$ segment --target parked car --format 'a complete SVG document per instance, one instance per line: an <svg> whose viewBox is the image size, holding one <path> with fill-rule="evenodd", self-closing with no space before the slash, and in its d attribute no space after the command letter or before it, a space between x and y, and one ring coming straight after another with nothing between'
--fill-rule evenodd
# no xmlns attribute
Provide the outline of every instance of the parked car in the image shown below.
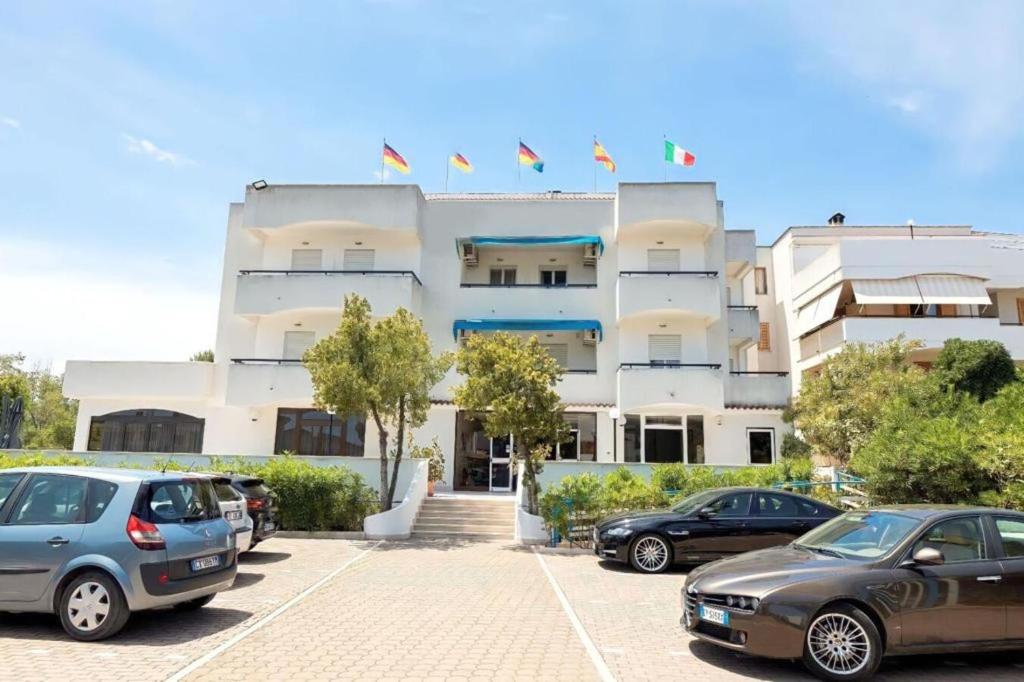
<svg viewBox="0 0 1024 682"><path fill-rule="evenodd" d="M1005 510L946 506L895 506L847 513L813 530L790 545L746 554L699 567L690 573L683 588L683 626L696 637L733 650L773 658L802 659L809 670L825 680L865 680L872 676L884 655L938 653L1024 648L1024 514Z"/></svg>
<svg viewBox="0 0 1024 682"><path fill-rule="evenodd" d="M686 497L669 509L622 514L600 521L593 530L594 551L597 556L631 564L635 570L646 573L660 573L673 564L697 564L753 550L786 544L807 531L837 516L841 511L817 500L780 490L736 487L706 490Z"/></svg>
<svg viewBox="0 0 1024 682"><path fill-rule="evenodd" d="M261 478L250 476L233 474L229 476L232 487L245 497L248 511L253 525L251 548L276 534L278 527L277 514L278 510L276 500Z"/></svg>
<svg viewBox="0 0 1024 682"><path fill-rule="evenodd" d="M217 495L219 506L222 514L236 532L236 545L239 555L251 549L253 532L253 522L247 511L247 499L233 487L229 477L211 473L210 477Z"/></svg>
<svg viewBox="0 0 1024 682"><path fill-rule="evenodd" d="M75 639L89 641L104 639L120 631L133 611L169 606L187 610L200 608L232 585L237 571L235 533L221 515L212 482L207 478L180 473L75 467L40 467L0 471L0 611L56 613L66 633Z"/></svg>

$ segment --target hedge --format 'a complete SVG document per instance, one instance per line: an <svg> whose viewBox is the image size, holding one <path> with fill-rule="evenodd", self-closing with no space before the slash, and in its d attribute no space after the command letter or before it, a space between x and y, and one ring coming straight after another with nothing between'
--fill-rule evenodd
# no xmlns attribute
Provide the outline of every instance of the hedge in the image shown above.
<svg viewBox="0 0 1024 682"><path fill-rule="evenodd" d="M344 467L317 467L303 461L284 456L263 463L241 460L230 460L212 457L208 471L228 471L261 477L274 494L278 504L280 528L286 530L319 531L339 530L346 531L362 531L364 518L378 511L377 494L360 475ZM96 463L91 459L70 455L51 457L35 454L13 456L0 452L0 469L31 466L90 466ZM120 465L125 468L146 468L182 471L188 467L172 460L165 461L157 459L150 468L128 462Z"/></svg>

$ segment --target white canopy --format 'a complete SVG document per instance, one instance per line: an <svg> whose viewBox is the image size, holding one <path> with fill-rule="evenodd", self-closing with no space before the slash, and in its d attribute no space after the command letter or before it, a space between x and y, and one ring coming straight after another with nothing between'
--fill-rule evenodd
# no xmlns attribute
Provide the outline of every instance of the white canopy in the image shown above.
<svg viewBox="0 0 1024 682"><path fill-rule="evenodd" d="M798 310L796 326L796 336L800 336L832 319L834 316L842 288L841 284L827 291Z"/></svg>
<svg viewBox="0 0 1024 682"><path fill-rule="evenodd" d="M851 281L855 300L859 304L945 304L990 305L991 301L982 279L957 275L919 275L896 279L867 279Z"/></svg>

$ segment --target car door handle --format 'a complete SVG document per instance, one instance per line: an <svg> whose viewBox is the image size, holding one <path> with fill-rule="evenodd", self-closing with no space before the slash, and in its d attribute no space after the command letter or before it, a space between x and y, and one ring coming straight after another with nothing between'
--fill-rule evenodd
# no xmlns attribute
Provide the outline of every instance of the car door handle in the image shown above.
<svg viewBox="0 0 1024 682"><path fill-rule="evenodd" d="M791 523L791 527L799 528L803 528L809 526L808 522L802 521L795 521Z"/></svg>
<svg viewBox="0 0 1024 682"><path fill-rule="evenodd" d="M67 544L71 541L69 539L57 536L59 537L53 537L45 541L51 546L56 547Z"/></svg>
<svg viewBox="0 0 1024 682"><path fill-rule="evenodd" d="M1002 580L1001 576L996 575L994 576L981 576L977 577L977 581L981 582L985 582L996 583Z"/></svg>
<svg viewBox="0 0 1024 682"><path fill-rule="evenodd" d="M667 530L668 534L674 536L689 536L689 530Z"/></svg>

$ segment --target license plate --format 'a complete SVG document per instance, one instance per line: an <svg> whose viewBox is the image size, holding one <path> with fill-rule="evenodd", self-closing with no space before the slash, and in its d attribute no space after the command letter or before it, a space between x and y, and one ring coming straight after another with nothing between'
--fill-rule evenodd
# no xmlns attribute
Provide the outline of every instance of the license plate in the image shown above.
<svg viewBox="0 0 1024 682"><path fill-rule="evenodd" d="M211 556L195 559L192 560L191 565L193 571L199 571L220 566L220 556L218 555Z"/></svg>
<svg viewBox="0 0 1024 682"><path fill-rule="evenodd" d="M710 622L725 626L729 626L729 613L721 609L700 605L699 614L700 619Z"/></svg>
<svg viewBox="0 0 1024 682"><path fill-rule="evenodd" d="M225 514L225 518L230 521L241 520L242 516L242 511L227 511Z"/></svg>

